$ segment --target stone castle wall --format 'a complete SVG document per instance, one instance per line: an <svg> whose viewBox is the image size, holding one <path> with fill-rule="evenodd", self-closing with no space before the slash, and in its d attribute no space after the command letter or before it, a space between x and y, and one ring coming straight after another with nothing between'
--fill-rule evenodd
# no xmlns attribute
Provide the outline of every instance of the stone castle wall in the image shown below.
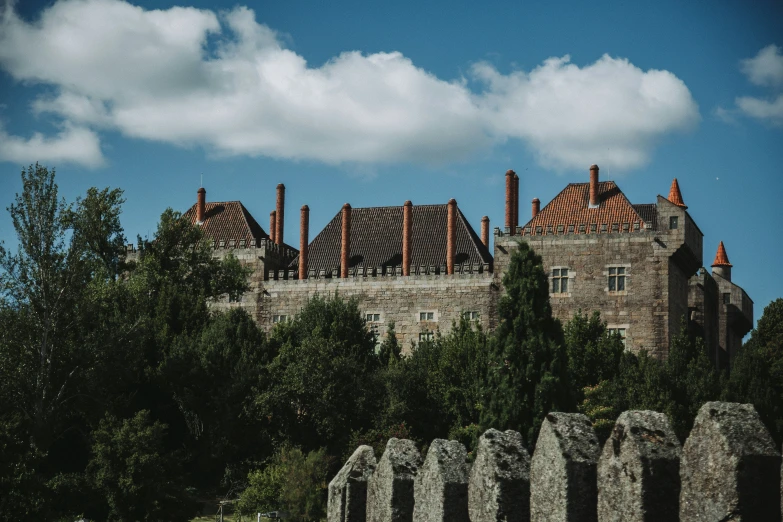
<svg viewBox="0 0 783 522"><path fill-rule="evenodd" d="M681 445L664 414L648 411L629 411L620 415L607 442L601 447L589 420L582 414L550 413L544 421L533 454L529 455L519 432L490 430L481 435L471 463L465 448L457 441L433 440L424 459L412 441L391 438L383 455L377 461L370 446L360 446L329 485L327 522L445 522L552 521L575 522L636 521L773 522L781 521L781 455L752 405L710 401L700 409L688 439Z"/></svg>

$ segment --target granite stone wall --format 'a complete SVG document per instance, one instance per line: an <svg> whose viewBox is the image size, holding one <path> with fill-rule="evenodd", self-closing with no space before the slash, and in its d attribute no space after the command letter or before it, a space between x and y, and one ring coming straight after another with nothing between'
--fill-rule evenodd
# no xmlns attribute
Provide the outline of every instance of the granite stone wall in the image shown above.
<svg viewBox="0 0 783 522"><path fill-rule="evenodd" d="M781 518L781 455L752 405L710 401L699 410L692 432L681 448L665 415L649 411L624 412L601 450L589 419L579 414L551 413L545 420L531 460L518 432L489 430L480 438L472 464L464 447L456 441L434 440L423 462L412 442L391 438L376 468L369 446L360 447L330 484L328 522L455 521L586 521L779 522ZM346 509L346 486L351 485L353 506L367 506L364 512Z"/></svg>

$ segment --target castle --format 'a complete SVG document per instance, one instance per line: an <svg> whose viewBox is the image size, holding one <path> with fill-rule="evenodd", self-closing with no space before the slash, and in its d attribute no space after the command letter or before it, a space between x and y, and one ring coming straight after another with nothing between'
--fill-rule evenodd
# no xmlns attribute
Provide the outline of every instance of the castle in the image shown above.
<svg viewBox="0 0 783 522"><path fill-rule="evenodd" d="M317 294L356 298L369 326L381 340L390 321L395 323L397 337L405 351L416 342L431 339L436 331L446 332L462 316L479 323L487 331L497 326L496 306L502 293L502 279L512 252L522 240L541 256L550 281L550 299L554 314L565 323L579 310L588 313L597 309L612 331L621 336L629 350L645 349L659 357L666 357L670 340L684 319L690 331L703 337L715 364L726 367L753 323L753 303L744 290L731 281L731 264L721 241L710 273L702 265L702 233L688 212L676 178L672 183L668 197L658 195L655 203L631 204L614 181L599 181L599 167L591 166L589 182L569 184L542 209L538 198L532 201L531 219L519 226L519 178L511 169L506 173L505 227L494 229L494 253L489 250L489 218L481 218L480 238L452 199L446 205L412 205L410 201L395 207L352 208L347 202L310 242L309 237L309 207L300 210L300 241L298 249L284 242L285 186L277 185L276 209L271 212L268 234L239 201L207 202L205 189L198 190L197 201L183 216L201 227L219 257L230 252L252 271L249 290L237 301L222 300L212 304L217 308L243 307L268 332L276 323L294 317L308 299Z"/></svg>

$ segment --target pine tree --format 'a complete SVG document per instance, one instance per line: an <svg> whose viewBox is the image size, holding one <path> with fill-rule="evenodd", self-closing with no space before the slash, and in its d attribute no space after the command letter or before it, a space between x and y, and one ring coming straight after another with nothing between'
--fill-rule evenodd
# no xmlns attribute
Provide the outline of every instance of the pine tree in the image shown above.
<svg viewBox="0 0 783 522"><path fill-rule="evenodd" d="M572 408L568 384L567 359L561 325L553 316L549 300L548 282L541 260L525 242L519 242L519 248L513 252L503 283L506 292L499 302L498 309L499 323L490 345L490 358L485 395L486 406L481 416L483 428L515 429L524 435L529 445L533 445L544 416L551 411L567 411Z"/></svg>

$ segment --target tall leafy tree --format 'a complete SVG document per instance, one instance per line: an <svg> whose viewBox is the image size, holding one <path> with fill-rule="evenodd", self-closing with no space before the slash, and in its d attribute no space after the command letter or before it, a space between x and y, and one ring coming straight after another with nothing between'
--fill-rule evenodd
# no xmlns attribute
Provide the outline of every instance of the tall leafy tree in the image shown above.
<svg viewBox="0 0 783 522"><path fill-rule="evenodd" d="M582 314L580 310L566 325L564 331L567 351L570 380L579 401L583 399L582 388L598 385L601 381L612 380L618 373L624 347L618 336L613 336L608 333L606 323L602 321L598 310L589 316Z"/></svg>
<svg viewBox="0 0 783 522"><path fill-rule="evenodd" d="M544 416L550 411L567 411L572 408L568 382L567 361L562 329L559 322L553 318L549 298L548 282L540 256L536 255L527 243L521 241L511 257L503 282L505 293L500 299L498 307L499 323L490 347L490 363L487 381L487 404L482 417L482 426L518 430L524 435L529 445L533 445Z"/></svg>

